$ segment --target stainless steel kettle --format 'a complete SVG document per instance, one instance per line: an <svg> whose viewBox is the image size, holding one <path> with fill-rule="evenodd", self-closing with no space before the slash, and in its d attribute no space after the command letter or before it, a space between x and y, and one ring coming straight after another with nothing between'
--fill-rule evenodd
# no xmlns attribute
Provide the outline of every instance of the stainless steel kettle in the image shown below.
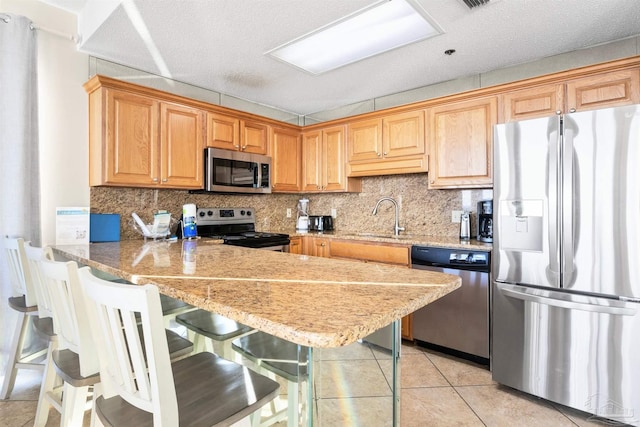
<svg viewBox="0 0 640 427"><path fill-rule="evenodd" d="M468 212L462 212L460 220L460 234L459 236L461 240L469 240L470 238L470 213Z"/></svg>

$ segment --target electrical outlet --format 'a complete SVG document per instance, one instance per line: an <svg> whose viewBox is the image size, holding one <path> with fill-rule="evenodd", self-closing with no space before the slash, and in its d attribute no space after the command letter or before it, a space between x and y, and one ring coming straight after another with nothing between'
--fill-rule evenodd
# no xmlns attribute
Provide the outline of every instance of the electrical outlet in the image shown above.
<svg viewBox="0 0 640 427"><path fill-rule="evenodd" d="M461 216L464 211L453 210L452 213L451 219L452 223L460 223L461 221Z"/></svg>
<svg viewBox="0 0 640 427"><path fill-rule="evenodd" d="M333 208L331 210L331 216L334 218L336 218L337 214L337 209Z"/></svg>
<svg viewBox="0 0 640 427"><path fill-rule="evenodd" d="M286 211L286 216L287 218L291 218L292 216L292 212L291 208L287 208Z"/></svg>

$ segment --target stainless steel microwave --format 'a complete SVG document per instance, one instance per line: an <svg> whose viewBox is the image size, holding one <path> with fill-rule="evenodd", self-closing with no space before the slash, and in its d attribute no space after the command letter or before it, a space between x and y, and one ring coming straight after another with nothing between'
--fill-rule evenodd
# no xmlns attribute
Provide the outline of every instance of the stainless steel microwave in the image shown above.
<svg viewBox="0 0 640 427"><path fill-rule="evenodd" d="M212 148L205 148L205 155L204 176L205 191L216 192L241 193L271 193L271 157L263 155L241 152Z"/></svg>

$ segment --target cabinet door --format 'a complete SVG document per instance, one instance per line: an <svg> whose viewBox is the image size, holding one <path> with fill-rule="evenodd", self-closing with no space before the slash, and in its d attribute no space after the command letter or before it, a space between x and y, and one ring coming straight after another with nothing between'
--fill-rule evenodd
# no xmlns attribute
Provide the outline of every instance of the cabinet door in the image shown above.
<svg viewBox="0 0 640 427"><path fill-rule="evenodd" d="M299 192L301 187L301 155L300 134L294 130L275 128L272 131L271 145L272 165L271 175L273 192Z"/></svg>
<svg viewBox="0 0 640 427"><path fill-rule="evenodd" d="M503 123L527 119L552 116L558 111L564 111L564 84L555 84L553 85L542 86L510 92L502 95L502 117L499 121Z"/></svg>
<svg viewBox="0 0 640 427"><path fill-rule="evenodd" d="M106 136L104 184L138 185L149 186L159 182L160 177L158 143L158 129L159 103L154 99L112 89L107 90Z"/></svg>
<svg viewBox="0 0 640 427"><path fill-rule="evenodd" d="M266 154L268 145L269 127L265 124L253 121L241 120L240 124L241 128L240 136L241 144L240 150L250 153L261 154Z"/></svg>
<svg viewBox="0 0 640 427"><path fill-rule="evenodd" d="M383 157L388 158L425 154L425 134L424 115L423 111L411 111L413 112L401 113L383 117Z"/></svg>
<svg viewBox="0 0 640 427"><path fill-rule="evenodd" d="M345 130L344 126L337 126L323 129L322 136L323 145L322 154L322 166L323 174L322 189L325 191L343 191L347 189L346 178L345 140Z"/></svg>
<svg viewBox="0 0 640 427"><path fill-rule="evenodd" d="M302 191L309 191L316 192L321 190L323 186L323 161L322 136L322 131L316 131L302 134L302 166L303 172Z"/></svg>
<svg viewBox="0 0 640 427"><path fill-rule="evenodd" d="M430 145L429 188L486 188L492 186L492 144L493 127L497 122L497 102L495 97L490 97L452 104L447 104L431 108L429 112L429 121L431 132Z"/></svg>
<svg viewBox="0 0 640 427"><path fill-rule="evenodd" d="M402 339L411 340L413 340L412 327L412 320L413 314L410 314L401 318L401 335Z"/></svg>
<svg viewBox="0 0 640 427"><path fill-rule="evenodd" d="M370 119L348 124L348 159L350 162L355 161L376 159L382 157L382 119Z"/></svg>
<svg viewBox="0 0 640 427"><path fill-rule="evenodd" d="M573 80L567 82L567 111L581 111L640 103L640 70L635 69L606 73L599 75Z"/></svg>
<svg viewBox="0 0 640 427"><path fill-rule="evenodd" d="M240 138L240 120L234 117L217 113L207 112L207 137L206 146L231 150L238 150L240 146L239 144Z"/></svg>
<svg viewBox="0 0 640 427"><path fill-rule="evenodd" d="M161 103L161 132L160 136L161 154L161 184L176 188L191 188L198 189L203 188L203 147L204 143L203 132L204 115L202 111L194 108L168 103Z"/></svg>
<svg viewBox="0 0 640 427"><path fill-rule="evenodd" d="M315 237L311 239L310 255L314 256L323 257L330 257L330 240L325 238L319 238Z"/></svg>
<svg viewBox="0 0 640 427"><path fill-rule="evenodd" d="M291 237L290 239L289 252L295 254L303 254L302 239L301 237Z"/></svg>

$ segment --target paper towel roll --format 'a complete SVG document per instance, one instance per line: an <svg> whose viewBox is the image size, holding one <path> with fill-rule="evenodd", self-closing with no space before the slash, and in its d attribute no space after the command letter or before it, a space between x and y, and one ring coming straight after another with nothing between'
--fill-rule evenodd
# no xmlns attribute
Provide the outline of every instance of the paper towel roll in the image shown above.
<svg viewBox="0 0 640 427"><path fill-rule="evenodd" d="M194 238L197 236L196 219L196 204L184 204L183 207L183 215L182 224L183 238Z"/></svg>

